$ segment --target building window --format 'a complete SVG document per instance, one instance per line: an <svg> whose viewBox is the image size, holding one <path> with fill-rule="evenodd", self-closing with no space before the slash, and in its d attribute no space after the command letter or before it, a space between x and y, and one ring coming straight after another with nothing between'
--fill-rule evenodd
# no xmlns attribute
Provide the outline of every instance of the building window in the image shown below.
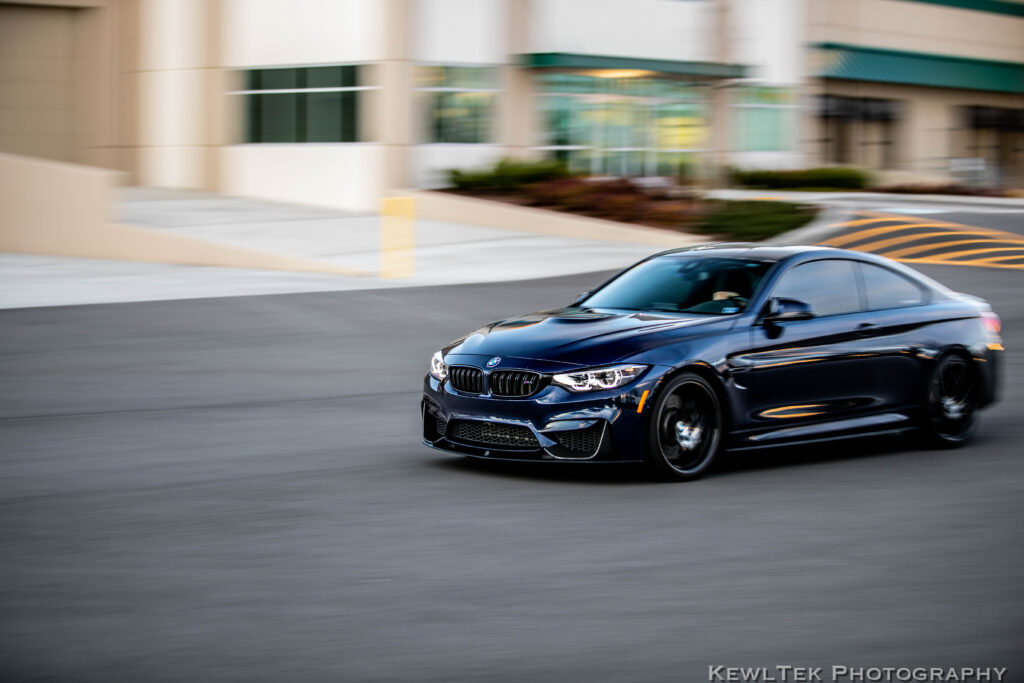
<svg viewBox="0 0 1024 683"><path fill-rule="evenodd" d="M704 89L701 85L664 78L636 77L607 77L576 73L543 73L538 75L539 107L542 118L542 137L537 148L554 158L565 161L572 171L594 175L635 176L685 176L692 168L707 139Z"/></svg>
<svg viewBox="0 0 1024 683"><path fill-rule="evenodd" d="M425 101L426 141L430 143L491 143L494 139L493 127L496 111L498 72L496 68L486 67L435 66L418 66L417 73L418 89Z"/></svg>
<svg viewBox="0 0 1024 683"><path fill-rule="evenodd" d="M975 162L975 170L964 178L968 182L991 185L1021 182L1024 177L1024 109L1016 109L981 106L968 106L959 108L959 125L953 132L953 153Z"/></svg>
<svg viewBox="0 0 1024 683"><path fill-rule="evenodd" d="M245 141L251 143L303 143L356 142L361 140L359 121L359 101L362 92L370 88L361 83L362 67L358 65L339 65L333 66L299 67L252 69L244 72L245 89L233 94L245 97L246 126Z"/></svg>
<svg viewBox="0 0 1024 683"><path fill-rule="evenodd" d="M824 158L827 163L854 164L881 169L893 168L896 164L896 130L900 115L900 103L895 100L824 95L819 98L818 114L823 129Z"/></svg>
<svg viewBox="0 0 1024 683"><path fill-rule="evenodd" d="M739 90L733 106L736 149L743 152L754 151L768 151L772 152L789 151L795 149L796 141L795 131L799 107L795 92L789 89L762 87L747 87Z"/></svg>

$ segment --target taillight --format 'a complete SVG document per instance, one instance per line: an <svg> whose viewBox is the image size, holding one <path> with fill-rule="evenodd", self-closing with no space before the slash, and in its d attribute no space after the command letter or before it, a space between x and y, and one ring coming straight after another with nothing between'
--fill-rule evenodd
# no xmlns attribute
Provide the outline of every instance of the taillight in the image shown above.
<svg viewBox="0 0 1024 683"><path fill-rule="evenodd" d="M998 315L990 311L982 313L981 319L984 327L991 337L997 339L1000 337L1001 329L1001 321Z"/></svg>

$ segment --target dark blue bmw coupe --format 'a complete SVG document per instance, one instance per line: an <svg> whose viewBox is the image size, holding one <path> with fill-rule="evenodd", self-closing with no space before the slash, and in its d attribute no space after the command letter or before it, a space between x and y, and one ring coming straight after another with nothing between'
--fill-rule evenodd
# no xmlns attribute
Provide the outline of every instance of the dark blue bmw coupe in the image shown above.
<svg viewBox="0 0 1024 683"><path fill-rule="evenodd" d="M723 244L664 252L642 261L565 307L494 322L448 345L433 356L425 382L422 409L424 443L438 449L480 458L549 461L646 461L660 477L691 480L705 472L720 451L768 447L918 429L933 445L956 446L967 442L976 427L976 411L994 401L1001 353L1000 320L983 300L953 291L905 266L875 255L830 248Z"/></svg>

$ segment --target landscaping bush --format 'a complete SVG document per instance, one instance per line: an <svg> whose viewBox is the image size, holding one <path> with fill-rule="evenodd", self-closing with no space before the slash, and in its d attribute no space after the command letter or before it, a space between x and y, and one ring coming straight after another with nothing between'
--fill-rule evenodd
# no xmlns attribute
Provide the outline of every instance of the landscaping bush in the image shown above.
<svg viewBox="0 0 1024 683"><path fill-rule="evenodd" d="M687 229L695 211L693 202L679 201L658 201L649 206L642 218L644 224L683 230Z"/></svg>
<svg viewBox="0 0 1024 683"><path fill-rule="evenodd" d="M543 207L549 207L559 210L581 211L590 208L592 204L592 189L590 184L579 178L565 178L556 180L528 184L524 189L526 199L528 205Z"/></svg>
<svg viewBox="0 0 1024 683"><path fill-rule="evenodd" d="M721 200L711 200L706 203L706 213L694 224L694 229L699 232L718 236L727 240L750 241L759 241L802 226L810 221L816 215L816 209L811 206L787 202L747 200L743 201Z"/></svg>
<svg viewBox="0 0 1024 683"><path fill-rule="evenodd" d="M588 213L594 216L610 220L626 222L632 222L642 218L645 213L649 203L646 197L638 193L618 192L612 191L610 192L596 192L592 197L592 208Z"/></svg>
<svg viewBox="0 0 1024 683"><path fill-rule="evenodd" d="M497 192L509 192L518 190L529 184L568 178L570 174L564 163L554 160L528 161L502 159L490 169L467 170L453 169L448 172L449 182L456 189L466 191L476 191L485 190Z"/></svg>
<svg viewBox="0 0 1024 683"><path fill-rule="evenodd" d="M732 183L744 187L764 189L820 190L858 190L867 187L870 181L868 173L860 169L845 167L828 167L797 170L752 170L730 169L729 174Z"/></svg>
<svg viewBox="0 0 1024 683"><path fill-rule="evenodd" d="M715 200L706 202L694 196L679 196L677 185L662 189L657 183L641 183L628 179L589 178L569 175L561 164L550 162L516 162L504 160L491 169L480 171L451 171L452 180L458 190L520 205L527 205L617 221L709 234L725 240L758 241L803 225L814 217L816 210L812 207L788 202Z"/></svg>
<svg viewBox="0 0 1024 683"><path fill-rule="evenodd" d="M566 178L557 180L530 184L526 188L527 203L531 205L551 208L615 220L628 222L642 219L652 202L644 192L625 179L601 180L578 178Z"/></svg>

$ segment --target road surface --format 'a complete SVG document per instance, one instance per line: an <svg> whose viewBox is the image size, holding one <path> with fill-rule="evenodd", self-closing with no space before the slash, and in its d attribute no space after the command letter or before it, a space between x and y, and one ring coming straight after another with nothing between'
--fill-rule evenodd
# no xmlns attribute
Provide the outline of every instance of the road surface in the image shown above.
<svg viewBox="0 0 1024 683"><path fill-rule="evenodd" d="M960 290L988 298L1003 319L1008 361L1003 401L985 414L977 441L964 451L924 451L903 438L732 455L707 479L690 484L653 484L634 466L500 466L448 457L420 446L418 411L420 382L431 353L444 343L486 321L563 303L601 280L599 274L510 283L8 310L0 316L0 681L704 681L710 665L1008 666L1008 680L1024 680L1024 393L1022 277L1016 270L924 264L921 270ZM943 219L1020 233L1021 215L980 213Z"/></svg>

